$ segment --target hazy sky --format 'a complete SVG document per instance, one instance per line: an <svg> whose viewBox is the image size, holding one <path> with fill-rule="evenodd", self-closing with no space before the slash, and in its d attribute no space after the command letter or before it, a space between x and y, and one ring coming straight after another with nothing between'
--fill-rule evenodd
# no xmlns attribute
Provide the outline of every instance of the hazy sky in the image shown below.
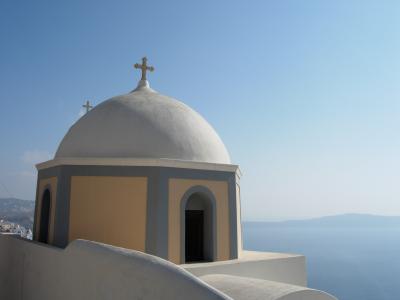
<svg viewBox="0 0 400 300"><path fill-rule="evenodd" d="M400 1L392 1L167 1L25 1L5 0L0 2L0 141L0 197L12 196L34 200L36 175L33 163L51 158L68 128L79 118L82 105L87 98L96 104L112 96L125 93L134 88L140 76L131 66L145 54L157 70L149 76L151 86L160 92L180 99L202 114L217 130L230 152L233 163L240 165L242 172L242 207L244 219L251 220L298 218L350 212L362 212L400 215Z"/></svg>

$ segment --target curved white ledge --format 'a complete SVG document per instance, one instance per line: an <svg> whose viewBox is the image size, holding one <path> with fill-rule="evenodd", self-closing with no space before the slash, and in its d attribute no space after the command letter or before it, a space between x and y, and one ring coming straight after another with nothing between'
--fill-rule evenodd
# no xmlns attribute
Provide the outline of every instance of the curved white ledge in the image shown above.
<svg viewBox="0 0 400 300"><path fill-rule="evenodd" d="M147 166L181 168L191 169L236 172L239 177L242 176L238 165L226 164L209 163L189 161L166 159L157 159L135 158L55 158L55 159L40 163L36 165L37 170L40 170L52 167L66 165L83 165L114 166Z"/></svg>

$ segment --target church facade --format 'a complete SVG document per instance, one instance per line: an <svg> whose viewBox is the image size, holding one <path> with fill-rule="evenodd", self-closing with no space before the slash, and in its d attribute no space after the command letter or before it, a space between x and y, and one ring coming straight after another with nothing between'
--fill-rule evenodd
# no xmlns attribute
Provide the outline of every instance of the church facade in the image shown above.
<svg viewBox="0 0 400 300"><path fill-rule="evenodd" d="M167 259L177 264L199 261L220 261L238 258L242 249L240 207L239 167L232 164L227 150L218 135L208 122L192 109L178 100L162 95L151 89L146 77L146 71L153 71L144 58L143 63L134 65L142 70L142 77L137 88L128 94L114 97L97 105L72 126L61 142L54 159L37 165L38 175L34 229L34 240L63 248L76 239L85 239L141 251Z"/></svg>
<svg viewBox="0 0 400 300"><path fill-rule="evenodd" d="M306 257L296 254L276 253L242 250L242 241L240 206L240 171L237 165L232 164L227 149L211 125L196 112L182 102L160 94L151 89L146 78L146 72L154 70L144 58L142 63L134 66L142 70L142 77L136 89L127 94L111 98L90 109L90 103L86 102L87 113L72 126L63 138L53 159L37 165L38 172L33 241L5 234L0 235L0 299L94 299L98 300L119 299L188 299L207 299L336 300L332 295L307 287Z"/></svg>

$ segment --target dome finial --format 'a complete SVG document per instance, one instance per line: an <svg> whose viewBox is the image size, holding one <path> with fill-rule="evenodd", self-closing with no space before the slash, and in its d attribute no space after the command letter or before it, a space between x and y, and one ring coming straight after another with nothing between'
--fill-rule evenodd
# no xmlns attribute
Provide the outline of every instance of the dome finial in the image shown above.
<svg viewBox="0 0 400 300"><path fill-rule="evenodd" d="M135 63L134 68L139 69L141 69L142 72L141 81L145 81L147 80L146 75L147 71L153 72L154 71L154 67L152 66L147 66L147 59L148 58L144 57L142 59L142 64Z"/></svg>
<svg viewBox="0 0 400 300"><path fill-rule="evenodd" d="M93 107L94 106L90 105L90 101L88 99L84 105L81 106L86 109L86 113L88 113Z"/></svg>

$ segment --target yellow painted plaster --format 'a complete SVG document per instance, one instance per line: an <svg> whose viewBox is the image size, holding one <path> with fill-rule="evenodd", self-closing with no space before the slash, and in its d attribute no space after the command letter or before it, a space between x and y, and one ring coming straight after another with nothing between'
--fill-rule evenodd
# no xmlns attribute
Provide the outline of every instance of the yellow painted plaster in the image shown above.
<svg viewBox="0 0 400 300"><path fill-rule="evenodd" d="M119 177L97 176L72 176L71 181L70 210L69 235L69 241L81 238L105 243L122 247L141 251L145 251L146 229L147 189L147 177Z"/></svg>
<svg viewBox="0 0 400 300"><path fill-rule="evenodd" d="M177 264L181 263L181 238L181 200L187 190L194 186L203 186L209 189L213 193L216 200L217 236L217 261L228 260L230 256L230 239L229 218L228 183L224 181L200 180L182 179L169 179L169 211L168 234L169 243L168 246L168 254L169 260Z"/></svg>

